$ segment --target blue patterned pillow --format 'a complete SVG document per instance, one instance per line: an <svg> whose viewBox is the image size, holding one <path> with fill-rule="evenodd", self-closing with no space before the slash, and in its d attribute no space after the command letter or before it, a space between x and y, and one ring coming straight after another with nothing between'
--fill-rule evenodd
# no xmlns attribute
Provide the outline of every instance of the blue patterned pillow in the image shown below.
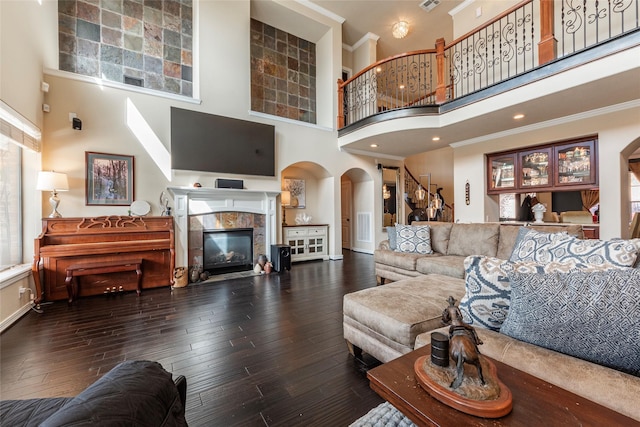
<svg viewBox="0 0 640 427"><path fill-rule="evenodd" d="M553 242L565 240L571 237L565 232L551 233L541 232L525 227L521 227L518 233L514 247L509 260L514 262L521 261L525 261L544 262L551 261L551 257L548 253L548 248Z"/></svg>
<svg viewBox="0 0 640 427"><path fill-rule="evenodd" d="M389 246L391 250L395 251L397 247L397 232L395 227L393 226L387 226L386 228L388 236Z"/></svg>
<svg viewBox="0 0 640 427"><path fill-rule="evenodd" d="M465 282L466 292L459 305L460 310L466 323L495 331L499 331L509 311L510 306L511 290L508 274L515 272L526 273L560 273L576 271L600 271L614 267L605 265L601 266L593 266L577 263L574 259L566 262L551 262L543 264L532 262L513 262L497 258L482 256L469 256L464 260L465 274Z"/></svg>
<svg viewBox="0 0 640 427"><path fill-rule="evenodd" d="M396 224L397 238L397 244L396 251L408 253L412 253L429 254L433 253L431 246L430 233L430 228L428 225L422 226L416 226Z"/></svg>
<svg viewBox="0 0 640 427"><path fill-rule="evenodd" d="M511 273L509 277L511 284L511 308L500 332L520 340L629 373L640 377L640 270L628 268L589 273L583 272L563 274L531 274Z"/></svg>

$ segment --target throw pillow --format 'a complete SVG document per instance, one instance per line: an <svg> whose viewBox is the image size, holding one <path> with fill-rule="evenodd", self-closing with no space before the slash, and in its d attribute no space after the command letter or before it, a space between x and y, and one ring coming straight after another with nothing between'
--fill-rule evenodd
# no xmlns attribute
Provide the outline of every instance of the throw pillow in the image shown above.
<svg viewBox="0 0 640 427"><path fill-rule="evenodd" d="M544 264L533 262L513 262L496 258L481 256L469 256L464 260L465 274L465 284L466 292L460 302L459 307L465 322L473 326L477 326L492 330L499 331L510 309L511 288L509 274L516 272L525 273L556 273L578 271L600 271L615 267L606 265L592 266L581 264L572 259L566 262L551 262Z"/></svg>
<svg viewBox="0 0 640 427"><path fill-rule="evenodd" d="M388 226L386 227L388 236L389 246L392 251L395 251L397 247L397 232L395 227L393 226Z"/></svg>
<svg viewBox="0 0 640 427"><path fill-rule="evenodd" d="M640 239L632 239L628 240L616 239L606 241L600 240L585 240L570 236L565 233L545 233L532 230L527 230L523 228L520 232L509 261L531 261L545 263L553 261L564 262L572 259L579 263L595 265L602 265L606 264L618 267L633 267L640 251Z"/></svg>
<svg viewBox="0 0 640 427"><path fill-rule="evenodd" d="M521 227L519 231L509 260L514 262L521 261L527 261L544 262L551 261L548 251L548 247L555 241L567 239L570 237L566 232L552 233L541 232L525 227Z"/></svg>
<svg viewBox="0 0 640 427"><path fill-rule="evenodd" d="M563 274L529 274L511 273L511 308L500 332L517 339L632 374L640 377L640 269L624 268L592 273L582 272Z"/></svg>
<svg viewBox="0 0 640 427"><path fill-rule="evenodd" d="M430 226L416 226L396 224L397 238L397 247L396 251L408 253L430 254L433 253L430 240Z"/></svg>

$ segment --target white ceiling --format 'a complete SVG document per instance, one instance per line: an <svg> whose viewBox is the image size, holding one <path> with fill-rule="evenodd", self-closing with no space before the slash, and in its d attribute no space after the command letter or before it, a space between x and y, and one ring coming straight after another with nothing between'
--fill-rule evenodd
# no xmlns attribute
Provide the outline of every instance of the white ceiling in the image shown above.
<svg viewBox="0 0 640 427"><path fill-rule="evenodd" d="M380 37L377 44L377 60L383 59L397 54L415 50L434 49L436 39L444 37L446 42L451 42L453 37L453 21L448 12L462 3L462 0L444 0L429 13L419 7L421 0L311 0L311 2L340 16L345 19L342 27L343 43L351 47L368 33L373 33ZM396 39L392 36L391 31L393 24L401 20L408 21L410 28L408 35L402 39Z"/></svg>

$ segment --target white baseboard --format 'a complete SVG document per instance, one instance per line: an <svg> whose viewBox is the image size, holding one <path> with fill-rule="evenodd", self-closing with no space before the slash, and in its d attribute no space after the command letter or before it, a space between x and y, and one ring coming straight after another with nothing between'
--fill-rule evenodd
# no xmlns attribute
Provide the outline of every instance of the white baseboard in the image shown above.
<svg viewBox="0 0 640 427"><path fill-rule="evenodd" d="M29 302L1 322L0 323L0 333L1 333L27 313L28 313L31 308L32 303Z"/></svg>
<svg viewBox="0 0 640 427"><path fill-rule="evenodd" d="M341 254L339 255L330 255L330 260L341 260L345 257Z"/></svg>
<svg viewBox="0 0 640 427"><path fill-rule="evenodd" d="M356 252L368 254L373 255L374 253L374 251L369 249L351 248L351 251Z"/></svg>

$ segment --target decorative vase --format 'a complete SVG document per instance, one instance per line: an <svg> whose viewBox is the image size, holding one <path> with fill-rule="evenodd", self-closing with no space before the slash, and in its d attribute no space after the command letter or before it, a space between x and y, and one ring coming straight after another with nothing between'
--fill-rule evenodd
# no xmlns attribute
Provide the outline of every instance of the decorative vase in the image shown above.
<svg viewBox="0 0 640 427"><path fill-rule="evenodd" d="M263 270L264 268L264 267L268 261L268 259L265 254L260 254L258 257L258 263Z"/></svg>
<svg viewBox="0 0 640 427"><path fill-rule="evenodd" d="M273 266L271 262L267 262L264 266L264 270L266 274L268 274L272 272Z"/></svg>

